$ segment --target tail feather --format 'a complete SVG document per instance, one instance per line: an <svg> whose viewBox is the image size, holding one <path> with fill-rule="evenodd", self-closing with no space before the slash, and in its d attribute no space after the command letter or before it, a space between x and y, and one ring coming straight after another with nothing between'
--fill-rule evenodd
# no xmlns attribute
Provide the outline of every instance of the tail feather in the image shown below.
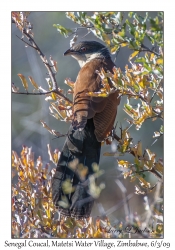
<svg viewBox="0 0 175 250"><path fill-rule="evenodd" d="M88 119L85 128L81 131L73 129L71 124L69 131L68 136L63 147L56 171L52 181L52 196L54 204L58 207L62 215L69 216L77 218L85 218L89 217L93 206L94 200L91 196L88 191L88 177L93 174L92 164L95 163L99 164L101 145L101 143L97 141L96 137L94 133L95 128L94 126L93 119ZM68 193L63 184L68 181L69 185L72 185L72 191L70 187L70 190Z"/></svg>

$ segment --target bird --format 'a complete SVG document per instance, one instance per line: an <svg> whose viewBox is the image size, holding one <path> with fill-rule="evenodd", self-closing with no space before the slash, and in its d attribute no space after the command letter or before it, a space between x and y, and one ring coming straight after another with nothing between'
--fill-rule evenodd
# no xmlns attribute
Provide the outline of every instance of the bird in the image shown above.
<svg viewBox="0 0 175 250"><path fill-rule="evenodd" d="M71 56L78 61L80 69L74 85L73 102L73 118L63 147L60 156L52 182L52 198L55 205L62 216L71 217L77 219L82 219L90 217L94 202L93 194L89 190L89 181L94 172L93 168L94 164L99 164L101 148L101 142L109 135L113 128L117 113L117 109L120 103L120 97L118 89L106 97L99 97L86 95L89 92L98 92L103 87L101 78L98 73L103 69L104 71L113 73L114 62L112 61L110 53L107 47L101 43L96 41L81 41L74 44L64 53L64 56ZM112 87L112 83L109 78L108 80L110 87Z"/></svg>

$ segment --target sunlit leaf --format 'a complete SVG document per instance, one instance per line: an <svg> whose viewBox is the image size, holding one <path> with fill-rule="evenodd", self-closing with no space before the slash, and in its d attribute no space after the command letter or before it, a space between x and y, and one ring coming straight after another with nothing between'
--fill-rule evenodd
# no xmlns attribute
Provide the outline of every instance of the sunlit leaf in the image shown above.
<svg viewBox="0 0 175 250"><path fill-rule="evenodd" d="M118 161L118 166L121 167L128 168L128 167L130 163L127 161L122 160Z"/></svg>
<svg viewBox="0 0 175 250"><path fill-rule="evenodd" d="M102 36L103 38L105 43L109 46L111 42L110 43L110 39L107 34L103 33Z"/></svg>
<svg viewBox="0 0 175 250"><path fill-rule="evenodd" d="M162 174L163 174L164 170L163 171L163 166L164 165L160 164L160 162L154 164L154 169Z"/></svg>
<svg viewBox="0 0 175 250"><path fill-rule="evenodd" d="M120 46L116 45L112 47L111 50L111 54L115 54L116 52L119 48L119 47Z"/></svg>
<svg viewBox="0 0 175 250"><path fill-rule="evenodd" d="M140 141L137 146L137 154L138 156L142 156L143 155L142 150L142 143Z"/></svg>
<svg viewBox="0 0 175 250"><path fill-rule="evenodd" d="M24 75L20 74L17 75L19 76L26 91L28 91L28 84L26 79Z"/></svg>
<svg viewBox="0 0 175 250"><path fill-rule="evenodd" d="M86 93L87 96L98 97L107 97L110 95L108 93L94 92L90 92Z"/></svg>
<svg viewBox="0 0 175 250"><path fill-rule="evenodd" d="M72 32L72 30L70 29L68 29L58 24L53 24L53 27L57 28L57 29L60 33L66 37L68 37L68 34Z"/></svg>
<svg viewBox="0 0 175 250"><path fill-rule="evenodd" d="M136 56L139 52L140 51L135 51L130 55L129 60L129 61Z"/></svg>
<svg viewBox="0 0 175 250"><path fill-rule="evenodd" d="M150 183L145 180L145 179L138 175L137 177L139 180L141 184L141 186L148 188L150 188Z"/></svg>
<svg viewBox="0 0 175 250"><path fill-rule="evenodd" d="M156 63L159 64L163 64L163 58L159 58L161 59L157 59Z"/></svg>
<svg viewBox="0 0 175 250"><path fill-rule="evenodd" d="M57 100L57 97L55 93L53 91L51 94L53 100Z"/></svg>
<svg viewBox="0 0 175 250"><path fill-rule="evenodd" d="M38 90L39 88L37 84L31 76L29 76L29 79L33 86Z"/></svg>

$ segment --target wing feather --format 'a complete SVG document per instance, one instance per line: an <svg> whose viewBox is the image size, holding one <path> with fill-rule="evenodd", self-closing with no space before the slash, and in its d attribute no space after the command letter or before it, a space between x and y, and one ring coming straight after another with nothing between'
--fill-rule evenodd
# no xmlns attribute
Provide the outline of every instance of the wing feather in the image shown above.
<svg viewBox="0 0 175 250"><path fill-rule="evenodd" d="M73 113L74 111L73 127L76 129L82 129L86 126L87 119L93 118L95 127L95 133L98 141L102 141L112 129L113 125L116 115L117 111L117 107L120 101L118 98L118 93L117 91L107 97L91 97L86 95L87 92L95 92L99 91L102 87L101 80L100 76L96 72L96 70L101 70L103 67L105 71L110 70L112 73L112 68L115 66L111 59L106 60L98 59L93 59L93 60L85 64L81 69L78 75L75 83L74 92L74 100Z"/></svg>

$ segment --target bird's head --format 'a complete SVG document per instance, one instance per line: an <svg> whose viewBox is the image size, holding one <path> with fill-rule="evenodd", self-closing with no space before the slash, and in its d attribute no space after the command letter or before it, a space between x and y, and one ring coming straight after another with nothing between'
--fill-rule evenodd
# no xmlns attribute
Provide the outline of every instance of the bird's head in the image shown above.
<svg viewBox="0 0 175 250"><path fill-rule="evenodd" d="M102 44L98 42L94 41L82 41L74 45L64 53L64 56L69 55L70 55L74 58L79 62L80 67L84 66L85 63L95 58L101 58L110 57L110 54L107 48Z"/></svg>

